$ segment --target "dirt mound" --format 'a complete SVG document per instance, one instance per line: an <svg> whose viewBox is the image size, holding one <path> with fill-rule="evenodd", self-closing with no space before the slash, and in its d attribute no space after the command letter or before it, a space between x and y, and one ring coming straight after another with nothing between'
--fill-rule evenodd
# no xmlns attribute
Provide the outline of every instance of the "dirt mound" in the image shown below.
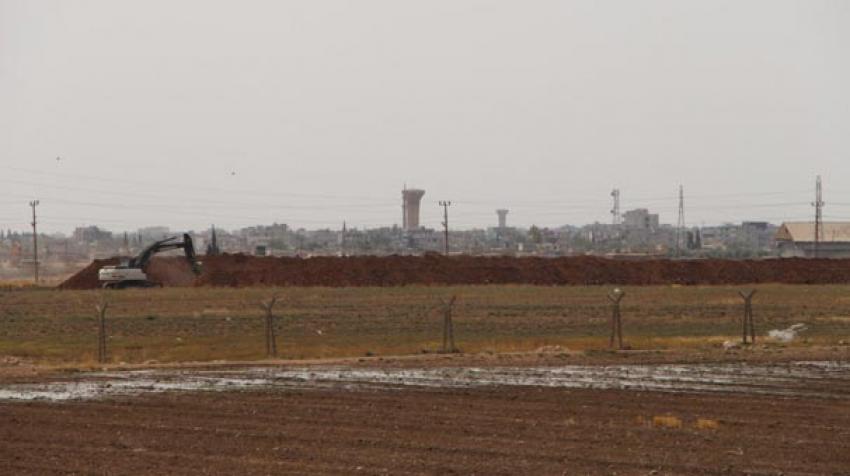
<svg viewBox="0 0 850 476"><path fill-rule="evenodd" d="M115 265L119 264L119 257L105 259L97 259L87 266L57 286L61 289L93 289L99 287L98 276L98 271L102 266Z"/></svg>
<svg viewBox="0 0 850 476"><path fill-rule="evenodd" d="M650 285L671 284L694 285L764 283L815 284L850 283L850 260L809 259L731 260L653 260L631 261L591 257L546 258L484 257L465 256L445 257L439 255L375 257L371 256L295 258L256 257L239 254L203 257L203 273L196 279L183 257L157 257L151 261L148 272L150 278L167 286L330 286L398 286L420 284L463 285L498 284L569 285ZM61 289L92 289L98 287L97 270L104 265L117 263L118 258L95 261L60 285Z"/></svg>

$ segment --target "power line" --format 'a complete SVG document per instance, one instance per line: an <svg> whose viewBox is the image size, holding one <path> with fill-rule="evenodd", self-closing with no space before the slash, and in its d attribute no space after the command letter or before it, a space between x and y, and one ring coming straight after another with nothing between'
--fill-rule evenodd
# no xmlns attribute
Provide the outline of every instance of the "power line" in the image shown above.
<svg viewBox="0 0 850 476"><path fill-rule="evenodd" d="M219 194L235 194L241 196L252 195L262 197L310 198L315 199L374 201L385 203L395 203L394 199L359 195L339 195L291 192L266 192L255 189L235 189L231 187L226 188L185 184L172 188L184 194L186 190L199 190L213 192ZM164 184L160 182L120 179L74 174L52 172L16 167L6 167L9 170L41 176L51 176L98 182L98 189L85 189L94 192L103 191L102 185L121 183L141 186L147 189L153 188L162 189ZM793 190L783 191L754 192L719 194L700 194L690 195L689 199L708 198L731 198L752 196L785 195L810 192ZM581 203L588 204L605 202L598 199L572 200L568 197L558 197L542 198L531 200L511 200L511 203L522 204L576 204ZM475 199L465 200L463 198L454 200L455 203L481 204L490 207L496 202L503 202L506 197L501 197L483 200L477 195ZM656 196L654 197L636 197L629 201L635 203L661 202L669 200L671 196ZM126 194L126 187L114 193ZM159 197L161 192L153 195ZM134 192L137 194L146 192Z"/></svg>
<svg viewBox="0 0 850 476"><path fill-rule="evenodd" d="M120 197L124 202L129 197L158 200L163 202L164 206L173 207L173 200L164 198L162 194L153 194L142 192L134 192L125 190L117 191L112 191L101 188L91 188L75 186L61 185L4 179L0 179L0 183L13 184L59 190L76 191L84 192L95 195L108 195ZM344 198L338 198L346 203L334 204L335 208L375 208L383 206L388 207L395 203L388 199L366 203L350 203ZM221 200L192 198L191 201L222 206L242 206L252 208L256 206L256 202L240 202L232 200ZM307 205L278 205L283 208L327 207L327 204ZM314 200L327 200L331 198L310 197ZM264 204L269 199L263 197ZM184 202L187 197L181 197ZM292 201L288 198L281 200Z"/></svg>
<svg viewBox="0 0 850 476"><path fill-rule="evenodd" d="M226 188L181 183L172 187L176 190L180 190L182 194L187 190L199 190L221 194L252 195L262 197L281 197L324 198L344 200L382 200L371 196L337 195L291 192L266 192L255 189L238 189L230 187ZM99 185L104 183L113 184L127 184L139 186L149 189L153 188L160 189L164 186L171 188L171 184L164 184L160 182L129 180L118 178L99 177L95 176L51 172L15 167L6 167L10 170L41 176L51 176L98 182Z"/></svg>
<svg viewBox="0 0 850 476"><path fill-rule="evenodd" d="M8 169L59 177L70 177L96 181L104 187L41 183L34 181L0 179L0 183L9 183L25 186L32 186L55 190L52 196L38 195L56 205L62 204L71 214L51 217L50 223L69 222L76 220L135 224L139 221L128 218L134 213L144 221L150 221L145 211L156 212L157 217L189 218L227 220L229 226L250 221L260 223L273 220L299 224L333 227L342 213L333 216L336 209L355 210L358 215L351 223L384 227L391 226L393 211L397 205L394 199L377 199L373 197L354 197L331 194L292 194L270 193L254 190L248 191L196 186L191 188L216 192L217 199L180 196L179 202L165 196L178 193L178 189L155 193L147 190L162 189L162 184L155 181L147 182L146 191L136 190L132 187L118 191L109 187L121 187L117 183L144 184L140 181L103 179L75 174L52 173L8 167ZM535 200L512 202L512 208L519 223L540 220L568 222L575 219L588 220L587 216L605 213L605 200L572 200L565 198L553 200ZM734 215L727 210L741 211L774 208L792 208L789 212L798 213L797 207L807 206L809 202L787 202L738 204L694 204L695 198L750 197L797 194L797 190L771 192L689 195L691 215L695 209L703 216ZM470 207L461 207L461 222L473 226L486 226L492 216L492 202L479 200L456 200L452 203L470 204ZM73 207L90 207L111 212L85 211L86 218L73 218ZM85 192L94 196L93 200L71 200L63 197L75 196L64 191ZM263 199L262 208L266 213L257 213L259 197L277 197L286 204L270 205L268 199ZM662 201L669 203L670 196L629 200L630 204ZM670 217L674 210L666 207L651 207ZM113 216L112 211L119 213L123 220L110 220L105 217ZM830 203L835 207L850 207L848 202ZM100 201L102 195L121 197L121 201L105 198ZM0 192L0 196L13 196L17 189L13 187L13 194ZM682 232L679 245L684 244L685 236ZM20 198L28 198L33 195L21 193ZM3 221L19 221L11 218ZM821 229L818 237L824 237ZM437 225L430 219L431 226ZM231 195L235 200L227 200Z"/></svg>

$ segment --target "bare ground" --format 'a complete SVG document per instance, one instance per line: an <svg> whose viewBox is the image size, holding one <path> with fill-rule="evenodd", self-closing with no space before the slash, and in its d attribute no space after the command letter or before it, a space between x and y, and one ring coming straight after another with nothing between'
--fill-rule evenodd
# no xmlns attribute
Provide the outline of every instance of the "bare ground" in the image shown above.
<svg viewBox="0 0 850 476"><path fill-rule="evenodd" d="M0 466L11 474L97 473L102 474L689 474L847 474L850 463L850 408L845 401L747 396L668 394L664 393L495 387L472 389L293 390L284 392L182 393L65 404L31 403L0 403Z"/></svg>

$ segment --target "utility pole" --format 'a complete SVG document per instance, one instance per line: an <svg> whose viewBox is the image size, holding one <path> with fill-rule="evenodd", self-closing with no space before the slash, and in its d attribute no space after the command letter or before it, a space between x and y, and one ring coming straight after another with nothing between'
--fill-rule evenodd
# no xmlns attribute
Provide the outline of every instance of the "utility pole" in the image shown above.
<svg viewBox="0 0 850 476"><path fill-rule="evenodd" d="M29 205L32 209L32 222L31 224L33 228L33 256L34 276L34 280L37 285L39 281L39 267L38 258L37 235L37 229L36 208L39 204L39 200L34 200L29 202Z"/></svg>
<svg viewBox="0 0 850 476"><path fill-rule="evenodd" d="M685 232L684 198L682 184L679 187L679 201L678 220L676 234L676 257L680 256L682 248L686 241Z"/></svg>
<svg viewBox="0 0 850 476"><path fill-rule="evenodd" d="M345 219L343 222L340 239L340 256L346 256L346 237L347 225Z"/></svg>
<svg viewBox="0 0 850 476"><path fill-rule="evenodd" d="M620 190L616 188L612 190L611 195L613 198L613 207L611 211L612 217L612 224L617 225L621 224L620 201Z"/></svg>
<svg viewBox="0 0 850 476"><path fill-rule="evenodd" d="M445 246L445 255L448 256L449 254L449 242L448 219L448 207L451 206L451 201L439 201L438 204L444 208L444 220L442 224L444 228Z"/></svg>
<svg viewBox="0 0 850 476"><path fill-rule="evenodd" d="M819 257L820 240L821 241L823 237L822 209L824 205L822 198L822 184L820 175L818 175L816 179L816 199L812 204L815 208L815 219L814 242L814 248L813 253L815 258Z"/></svg>
<svg viewBox="0 0 850 476"><path fill-rule="evenodd" d="M403 199L402 202L402 230L404 231L408 229L407 222L407 213L406 202L407 204L406 195L406 183L404 183L402 194Z"/></svg>

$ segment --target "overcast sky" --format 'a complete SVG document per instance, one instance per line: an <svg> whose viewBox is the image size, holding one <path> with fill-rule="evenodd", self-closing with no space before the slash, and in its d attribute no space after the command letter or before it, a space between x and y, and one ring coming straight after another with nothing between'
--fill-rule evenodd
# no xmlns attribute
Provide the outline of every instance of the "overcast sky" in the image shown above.
<svg viewBox="0 0 850 476"><path fill-rule="evenodd" d="M279 221L297 227L384 226L401 222L401 187L423 187L422 224L439 227L438 200L452 200L451 224L464 228L495 224L495 208L509 208L508 224L552 226L610 221L611 188L621 189L623 210L645 206L660 213L662 222L676 222L678 184L685 185L686 220L691 226L759 218L776 222L811 217L815 175L823 175L827 219L850 219L850 1L787 0L586 0L482 0L124 1L0 0L0 228L28 229L30 200L38 197L41 231L71 231L75 226L97 224L116 231L160 224L176 229L231 228Z"/></svg>

